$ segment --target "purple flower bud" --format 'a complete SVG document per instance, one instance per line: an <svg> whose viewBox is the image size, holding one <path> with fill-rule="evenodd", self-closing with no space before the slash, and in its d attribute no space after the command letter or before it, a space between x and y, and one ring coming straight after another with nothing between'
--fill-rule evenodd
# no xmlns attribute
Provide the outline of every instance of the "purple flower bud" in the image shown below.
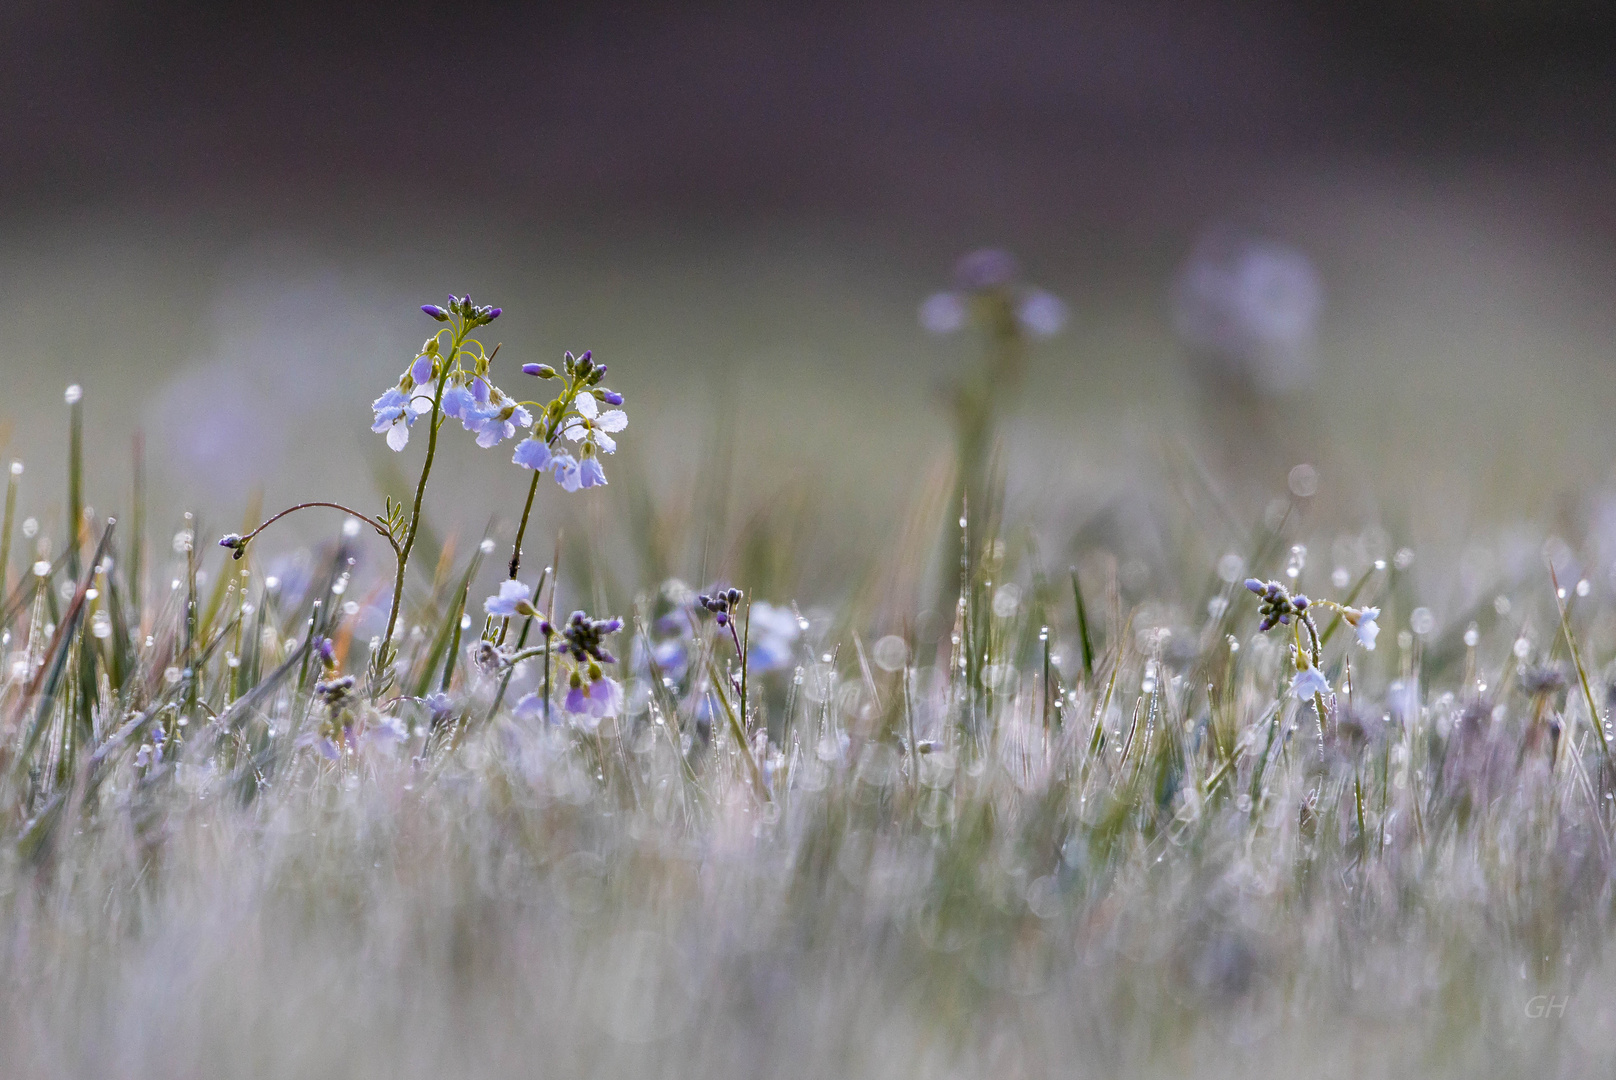
<svg viewBox="0 0 1616 1080"><path fill-rule="evenodd" d="M726 625L728 621L728 617L726 613L722 611L715 613L715 618L718 625L722 626Z"/></svg>
<svg viewBox="0 0 1616 1080"><path fill-rule="evenodd" d="M1297 611L1302 611L1306 609L1310 602L1306 595L1298 594L1293 599L1293 604Z"/></svg>
<svg viewBox="0 0 1616 1080"><path fill-rule="evenodd" d="M1243 583L1247 589L1255 594L1262 594L1266 587L1264 583L1258 579L1254 578L1249 578Z"/></svg>
<svg viewBox="0 0 1616 1080"><path fill-rule="evenodd" d="M621 630L623 624L621 618L613 617L606 622L602 628L602 633L615 633Z"/></svg>
<svg viewBox="0 0 1616 1080"><path fill-rule="evenodd" d="M551 624L546 618L539 622L538 626L540 634L547 638L553 635L553 628Z"/></svg>
<svg viewBox="0 0 1616 1080"><path fill-rule="evenodd" d="M430 304L422 305L421 310L426 314L436 320L442 322L448 321L449 315L444 309L436 305Z"/></svg>
<svg viewBox="0 0 1616 1080"><path fill-rule="evenodd" d="M221 538L219 542L220 546L233 549L239 547L243 541L239 534L231 533Z"/></svg>
<svg viewBox="0 0 1616 1080"><path fill-rule="evenodd" d="M541 376L541 370L546 366L536 363L528 363L522 365L521 369L524 374L532 376Z"/></svg>
<svg viewBox="0 0 1616 1080"><path fill-rule="evenodd" d="M495 308L488 309L485 314L485 320L490 322L499 317L502 312L502 309L498 307L493 307Z"/></svg>
<svg viewBox="0 0 1616 1080"><path fill-rule="evenodd" d="M1290 621L1290 617L1288 613L1279 615L1279 623L1288 625Z"/></svg>
<svg viewBox="0 0 1616 1080"><path fill-rule="evenodd" d="M614 391L607 390L602 393L602 400L606 403L613 406L621 406L624 401L623 395Z"/></svg>
<svg viewBox="0 0 1616 1080"><path fill-rule="evenodd" d="M602 648L597 654L598 660L602 663L613 664L617 663L617 659L612 654Z"/></svg>
<svg viewBox="0 0 1616 1080"><path fill-rule="evenodd" d="M317 642L315 646L315 650L322 661L329 664L334 662L334 642L329 637L321 637Z"/></svg>
<svg viewBox="0 0 1616 1080"><path fill-rule="evenodd" d="M1264 618L1259 624L1258 629L1259 633L1264 633L1272 629L1274 623L1272 618Z"/></svg>

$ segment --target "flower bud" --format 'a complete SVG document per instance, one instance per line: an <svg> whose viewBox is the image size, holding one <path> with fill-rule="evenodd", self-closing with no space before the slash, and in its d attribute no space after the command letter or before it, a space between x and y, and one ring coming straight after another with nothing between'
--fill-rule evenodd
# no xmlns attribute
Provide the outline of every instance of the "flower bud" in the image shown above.
<svg viewBox="0 0 1616 1080"><path fill-rule="evenodd" d="M522 370L525 374L545 379L555 378L557 373L554 368L547 364L531 363L522 365Z"/></svg>
<svg viewBox="0 0 1616 1080"><path fill-rule="evenodd" d="M613 406L621 406L624 401L623 395L617 392L609 390L606 390L601 393L601 399L606 403Z"/></svg>
<svg viewBox="0 0 1616 1080"><path fill-rule="evenodd" d="M1264 583L1258 579L1254 578L1248 578L1244 583L1245 588L1254 593L1260 595L1265 591L1266 587Z"/></svg>
<svg viewBox="0 0 1616 1080"><path fill-rule="evenodd" d="M437 321L442 322L448 321L449 317L448 313L441 307L432 304L422 305L422 311L429 316Z"/></svg>

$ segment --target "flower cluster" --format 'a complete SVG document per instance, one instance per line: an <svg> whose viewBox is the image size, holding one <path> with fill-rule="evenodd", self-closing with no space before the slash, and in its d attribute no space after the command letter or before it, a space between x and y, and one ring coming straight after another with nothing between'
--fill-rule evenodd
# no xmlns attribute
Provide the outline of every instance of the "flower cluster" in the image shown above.
<svg viewBox="0 0 1616 1080"><path fill-rule="evenodd" d="M1276 581L1265 582L1252 578L1245 581L1245 587L1260 597L1260 613L1263 617L1258 628L1258 632L1266 632L1277 625L1290 624L1293 618L1302 618L1311 601L1304 595L1291 596L1284 587Z"/></svg>
<svg viewBox="0 0 1616 1080"><path fill-rule="evenodd" d="M1284 393L1305 386L1314 377L1313 345L1317 322L1323 306L1323 289L1315 269L1304 254L1283 244L1248 238L1214 235L1200 243L1175 282L1173 301L1175 325L1180 337L1196 357L1204 359L1216 372L1239 376L1267 393Z"/></svg>
<svg viewBox="0 0 1616 1080"><path fill-rule="evenodd" d="M1300 698L1329 695L1331 688L1319 665L1322 643L1311 613L1313 608L1321 606L1333 609L1355 630L1359 641L1366 649L1373 650L1379 630L1377 621L1380 609L1369 607L1360 609L1327 601L1313 601L1303 594L1292 594L1278 581L1245 580L1245 587L1259 597L1261 620L1257 630L1264 633L1280 625L1292 626L1293 640L1292 651L1297 671L1291 689ZM1307 635L1307 642L1301 637L1304 629Z"/></svg>
<svg viewBox="0 0 1616 1080"><path fill-rule="evenodd" d="M501 308L473 304L469 297L450 295L447 306L422 305L422 312L447 326L428 340L396 384L373 402L373 431L386 434L389 447L399 452L407 445L411 428L418 417L439 408L444 416L460 419L466 430L476 433L478 446L491 447L533 423L527 408L501 391L489 378L490 356L470 333L501 315Z"/></svg>
<svg viewBox="0 0 1616 1080"><path fill-rule="evenodd" d="M561 372L546 364L524 364L523 372L544 379L564 378L563 389L544 409L530 437L518 444L512 462L536 472L549 471L562 488L569 491L604 486L607 482L599 455L615 453L616 441L610 436L627 428L627 415L619 408L624 400L623 395L601 385L607 365L593 361L591 350L578 357L566 352ZM558 436L578 445L576 457L572 452L556 449Z"/></svg>
<svg viewBox="0 0 1616 1080"><path fill-rule="evenodd" d="M607 635L614 634L623 628L620 618L592 619L580 610L574 611L567 622L559 632L565 651L569 651L579 663L589 660L601 663L617 663L616 658L604 649L603 638ZM541 633L547 629L541 626Z"/></svg>
<svg viewBox="0 0 1616 1080"><path fill-rule="evenodd" d="M713 595L699 594L696 601L700 606L714 615L715 620L719 626L727 626L743 595L737 587Z"/></svg>
<svg viewBox="0 0 1616 1080"><path fill-rule="evenodd" d="M1266 632L1278 625L1289 625L1294 619L1300 624L1304 619L1312 630L1311 618L1307 614L1310 606L1317 603L1335 610L1347 624L1353 627L1358 641L1365 649L1373 652L1380 629L1377 621L1381 609L1374 607L1359 608L1338 604L1328 600L1315 602L1300 593L1292 595L1277 581L1264 582L1253 578L1245 580L1245 587L1260 598L1260 613L1263 617L1258 627L1259 632Z"/></svg>
<svg viewBox="0 0 1616 1080"><path fill-rule="evenodd" d="M541 620L538 627L548 649L552 641L559 638L558 654L572 659L572 669L568 677L568 688L563 704L565 711L594 723L603 718L618 715L623 708L624 696L621 684L604 673L601 664L615 664L618 660L605 648L604 638L621 630L622 622L619 618L593 619L580 610L574 612L558 631L546 620ZM512 712L520 718L536 718L544 710L544 698L538 693L528 693L518 700Z"/></svg>
<svg viewBox="0 0 1616 1080"><path fill-rule="evenodd" d="M974 321L992 327L1006 325L1031 338L1050 338L1061 330L1067 319L1067 307L1061 300L1044 290L1018 285L1018 269L1014 258L1005 251L986 249L970 253L960 259L955 268L956 289L935 294L926 300L920 309L920 322L927 331L941 335L958 332Z"/></svg>
<svg viewBox="0 0 1616 1080"><path fill-rule="evenodd" d="M325 715L315 729L298 740L300 745L310 746L329 760L338 760L344 747L357 748L361 741L395 743L405 738L408 732L400 719L366 707L356 688L355 676L341 674L333 641L324 637L316 640L313 648L321 667L321 677L313 686L314 697L325 707Z"/></svg>
<svg viewBox="0 0 1616 1080"><path fill-rule="evenodd" d="M385 434L389 448L401 452L408 443L410 430L418 417L432 410L432 388L436 372L434 358L423 353L414 360L401 377L397 385L385 392L373 402L374 417L371 431Z"/></svg>
<svg viewBox="0 0 1616 1080"><path fill-rule="evenodd" d="M489 323L500 316L502 309L497 307L476 305L470 301L469 296L456 297L450 294L446 308L430 304L422 305L421 311L437 321L448 323L454 318L460 318L468 328L473 329Z"/></svg>

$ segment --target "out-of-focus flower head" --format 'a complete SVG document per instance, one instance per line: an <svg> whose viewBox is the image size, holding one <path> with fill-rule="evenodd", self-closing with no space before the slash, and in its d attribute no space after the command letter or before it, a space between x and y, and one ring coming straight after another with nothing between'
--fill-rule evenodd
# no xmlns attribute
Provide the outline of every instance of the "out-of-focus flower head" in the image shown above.
<svg viewBox="0 0 1616 1080"><path fill-rule="evenodd" d="M1299 250L1277 242L1221 235L1208 237L1196 248L1177 277L1172 296L1175 327L1181 339L1201 362L1247 381L1264 393L1284 393L1303 387L1313 379L1315 330L1323 305L1323 287L1311 262Z"/></svg>
<svg viewBox="0 0 1616 1080"><path fill-rule="evenodd" d="M1058 298L1043 290L1018 284L1018 266L1010 253L996 249L983 249L964 255L955 266L955 290L930 295L921 306L919 316L922 327L933 334L946 335L961 331L974 322L993 328L1009 327L1027 337L1036 339L1052 337L1063 328L1068 316L1066 305Z"/></svg>
<svg viewBox="0 0 1616 1080"><path fill-rule="evenodd" d="M511 617L519 615L533 617L539 614L531 603L532 588L515 579L510 579L501 583L498 595L487 597L484 602L485 614L496 617Z"/></svg>
<svg viewBox="0 0 1616 1080"><path fill-rule="evenodd" d="M765 601L756 601L750 605L748 613L748 666L751 671L762 673L790 667L794 659L794 646L802 631L795 613L790 607L772 605Z"/></svg>

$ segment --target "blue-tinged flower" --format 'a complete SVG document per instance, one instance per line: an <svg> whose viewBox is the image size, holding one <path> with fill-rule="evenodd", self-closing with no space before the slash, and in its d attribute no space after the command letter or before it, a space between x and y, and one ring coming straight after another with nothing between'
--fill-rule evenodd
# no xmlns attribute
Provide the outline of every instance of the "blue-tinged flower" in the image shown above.
<svg viewBox="0 0 1616 1080"><path fill-rule="evenodd" d="M456 384L446 388L442 396L441 409L446 416L457 418L463 418L469 410L473 410L478 406L471 390L465 386Z"/></svg>
<svg viewBox="0 0 1616 1080"><path fill-rule="evenodd" d="M431 357L423 355L417 358L411 366L409 374L416 386L424 386L433 382L433 361Z"/></svg>
<svg viewBox="0 0 1616 1080"><path fill-rule="evenodd" d="M1290 687L1296 696L1304 700L1316 695L1327 695L1332 692L1327 680L1320 670L1316 667L1310 665L1299 669Z"/></svg>
<svg viewBox="0 0 1616 1080"><path fill-rule="evenodd" d="M538 614L531 604L532 588L515 579L508 579L501 584L498 595L486 598L484 604L485 611L489 616L508 617L519 615L534 615Z"/></svg>
<svg viewBox="0 0 1616 1080"><path fill-rule="evenodd" d="M1054 336L1063 328L1068 316L1066 304L1052 294L1033 288L1019 298L1016 308L1016 317L1024 332L1033 338L1046 338Z"/></svg>
<svg viewBox="0 0 1616 1080"><path fill-rule="evenodd" d="M682 675L688 660L688 649L685 641L681 636L658 642L651 651L652 658L660 670L665 674L677 677Z"/></svg>
<svg viewBox="0 0 1616 1080"><path fill-rule="evenodd" d="M1380 612L1379 608L1367 607L1360 610L1351 608L1343 609L1343 615L1354 628L1359 641L1366 650L1373 651L1380 628L1376 621Z"/></svg>
<svg viewBox="0 0 1616 1080"><path fill-rule="evenodd" d="M958 293L942 292L929 297L921 307L919 315L920 324L928 332L939 335L953 334L964 328L968 321L969 311L965 298Z"/></svg>
<svg viewBox="0 0 1616 1080"><path fill-rule="evenodd" d="M375 414L372 430L377 433L385 433L389 447L395 451L401 451L407 445L410 427L418 414L411 406L405 391L398 387L393 387L372 403Z"/></svg>
<svg viewBox="0 0 1616 1080"><path fill-rule="evenodd" d="M564 701L564 709L569 713L587 715L590 711L588 698L581 680L575 680L569 689Z"/></svg>
<svg viewBox="0 0 1616 1080"><path fill-rule="evenodd" d="M570 714L598 719L618 715L622 708L624 697L622 686L615 679L599 674L597 668L597 677L586 680L580 673L574 675L564 701L564 708Z"/></svg>
<svg viewBox="0 0 1616 1080"><path fill-rule="evenodd" d="M748 666L752 671L762 673L790 666L794 658L794 644L801 632L795 613L789 608L770 604L764 601L756 601L750 605L748 616Z"/></svg>
<svg viewBox="0 0 1616 1080"><path fill-rule="evenodd" d="M555 480L563 489L571 492L579 490L580 485L579 468L578 461L566 452L553 455L551 466Z"/></svg>
<svg viewBox="0 0 1616 1080"><path fill-rule="evenodd" d="M520 720L534 720L543 716L544 710L544 700L539 693L530 692L519 698L512 708L512 716Z"/></svg>
<svg viewBox="0 0 1616 1080"><path fill-rule="evenodd" d="M361 746L384 745L392 745L403 741L409 737L408 728L399 717L382 713L372 713L360 737Z"/></svg>
<svg viewBox="0 0 1616 1080"><path fill-rule="evenodd" d="M625 413L617 408L601 413L598 404L592 395L580 395L573 406L580 415L570 419L562 432L568 439L575 442L587 440L586 445L591 445L606 453L615 453L615 442L608 433L621 431L626 428L628 421Z"/></svg>
<svg viewBox="0 0 1616 1080"><path fill-rule="evenodd" d="M501 393L494 402L476 411L474 421L463 420L467 428L477 432L477 445L488 449L503 440L514 436L518 427L531 427L532 417L526 408L513 402L502 405L498 401L507 400Z"/></svg>
<svg viewBox="0 0 1616 1080"><path fill-rule="evenodd" d="M455 700L446 692L438 691L413 700L427 709L433 725L441 724L448 719L456 708Z"/></svg>
<svg viewBox="0 0 1616 1080"><path fill-rule="evenodd" d="M607 482L604 472L597 458L587 455L579 464L579 484L581 488L589 488L599 486L606 486Z"/></svg>
<svg viewBox="0 0 1616 1080"><path fill-rule="evenodd" d="M590 682L588 691L589 709L592 715L602 717L615 716L620 711L624 696L621 684L609 677L602 676Z"/></svg>
<svg viewBox="0 0 1616 1080"><path fill-rule="evenodd" d="M530 437L517 443L512 459L514 464L536 471L543 471L549 467L553 456L549 446L542 438Z"/></svg>

